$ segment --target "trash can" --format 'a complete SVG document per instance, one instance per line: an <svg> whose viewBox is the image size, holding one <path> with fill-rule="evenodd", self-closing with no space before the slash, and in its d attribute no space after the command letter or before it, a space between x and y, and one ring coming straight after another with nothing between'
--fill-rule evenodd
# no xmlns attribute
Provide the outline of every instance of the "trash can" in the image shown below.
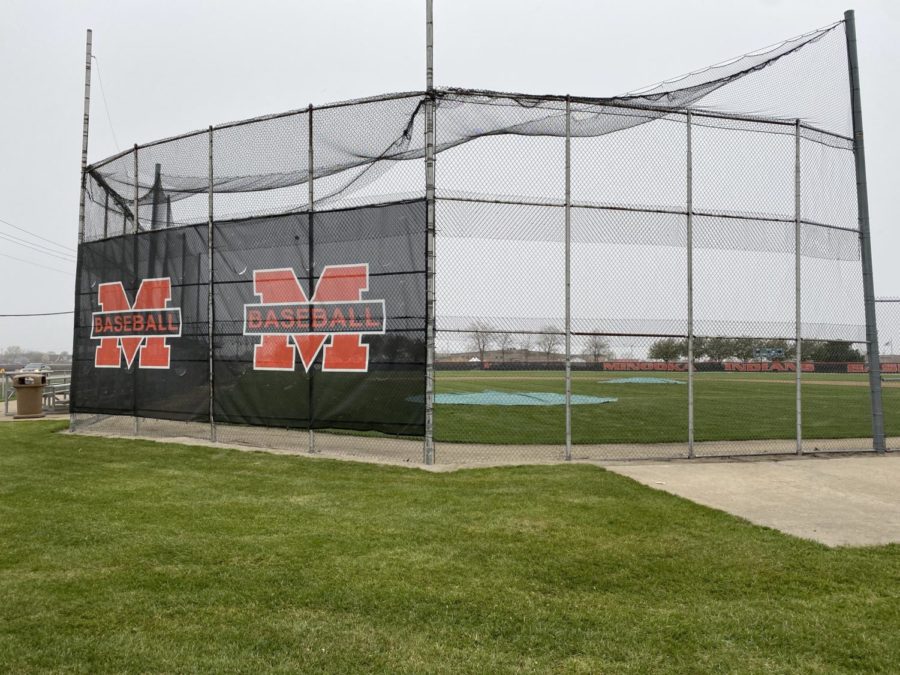
<svg viewBox="0 0 900 675"><path fill-rule="evenodd" d="M41 418L45 416L43 409L43 389L47 382L47 374L35 372L17 374L13 375L13 387L16 393L17 405L14 419Z"/></svg>

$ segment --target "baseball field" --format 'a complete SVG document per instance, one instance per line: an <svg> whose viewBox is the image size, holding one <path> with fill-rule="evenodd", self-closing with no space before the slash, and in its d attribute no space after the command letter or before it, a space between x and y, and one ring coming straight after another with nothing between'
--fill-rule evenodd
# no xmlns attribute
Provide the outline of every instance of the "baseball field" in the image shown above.
<svg viewBox="0 0 900 675"><path fill-rule="evenodd" d="M683 373L618 373L595 371L573 372L572 394L617 399L613 402L572 406L572 443L674 443L687 441L687 376ZM729 441L794 438L796 429L796 390L794 373L699 372L695 376L695 440L700 441ZM448 442L531 444L561 443L564 437L564 405L528 406L458 405L437 403L435 415L435 439ZM867 375L862 374L804 373L802 377L803 437L810 439L862 438L871 435L871 418ZM468 370L464 371L438 371L436 385L437 394L497 392L565 393L563 371L514 371ZM885 382L883 394L887 435L900 435L900 414L900 382ZM616 382L623 379L636 380L649 376L682 382L678 384Z"/></svg>

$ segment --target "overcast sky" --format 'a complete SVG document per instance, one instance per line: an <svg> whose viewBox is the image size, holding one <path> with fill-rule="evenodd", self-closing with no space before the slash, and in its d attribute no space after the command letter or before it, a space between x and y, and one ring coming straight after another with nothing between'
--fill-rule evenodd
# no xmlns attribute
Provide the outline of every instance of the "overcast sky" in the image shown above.
<svg viewBox="0 0 900 675"><path fill-rule="evenodd" d="M54 247L0 222L1 314L64 311L73 307L74 257L77 229L85 28L92 27L99 76L94 72L89 161L96 161L122 148L222 122L321 103L424 86L424 0L233 2L229 0L78 1L4 0L0 6L0 82L4 104L0 110L0 219L67 248ZM828 0L716 0L593 2L574 0L435 0L435 84L513 91L603 96L618 94L795 36L840 19L847 3ZM900 273L894 259L900 243L892 201L897 190L900 127L896 112L900 106L900 2L884 0L856 4L877 296L900 296ZM71 350L71 315L49 318L0 318L0 350L12 344L47 350ZM11 242L10 235L28 241L37 251ZM112 126L101 98L101 78Z"/></svg>

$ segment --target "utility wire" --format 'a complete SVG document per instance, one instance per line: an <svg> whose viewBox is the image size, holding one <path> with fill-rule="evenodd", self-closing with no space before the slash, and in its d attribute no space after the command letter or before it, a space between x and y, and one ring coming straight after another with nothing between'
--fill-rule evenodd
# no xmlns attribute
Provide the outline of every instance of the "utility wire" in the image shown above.
<svg viewBox="0 0 900 675"><path fill-rule="evenodd" d="M62 270L52 267L47 266L28 260L15 257L4 253L0 253L0 256L4 257L21 262L52 271L69 275L74 276L73 272Z"/></svg>
<svg viewBox="0 0 900 675"><path fill-rule="evenodd" d="M30 236L51 244L60 248L65 249L70 252L75 252L75 249L58 243L30 232L7 221L1 218L0 217L0 222L12 228L20 231Z"/></svg>
<svg viewBox="0 0 900 675"><path fill-rule="evenodd" d="M121 152L114 129L106 97L99 66L99 61L96 56L92 55L92 59L95 61L98 80L100 87L100 91L110 130L117 152Z"/></svg>
<svg viewBox="0 0 900 675"><path fill-rule="evenodd" d="M74 314L74 311L71 310L69 311L39 313L11 314L0 314L0 318L25 317L52 316Z"/></svg>
<svg viewBox="0 0 900 675"><path fill-rule="evenodd" d="M0 232L0 240L10 241L11 243L24 247L69 263L75 262L75 259L71 256L67 254L58 254L52 251L34 246L27 242L18 238Z"/></svg>

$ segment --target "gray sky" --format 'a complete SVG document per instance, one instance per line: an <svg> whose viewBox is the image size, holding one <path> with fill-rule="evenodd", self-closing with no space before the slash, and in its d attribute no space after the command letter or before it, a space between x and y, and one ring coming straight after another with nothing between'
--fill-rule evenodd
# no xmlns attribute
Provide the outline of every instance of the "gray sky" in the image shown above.
<svg viewBox="0 0 900 675"><path fill-rule="evenodd" d="M75 1L5 0L0 8L0 83L5 105L0 110L0 219L72 249L76 243L85 27L94 28L94 48L113 126L108 122L96 70L94 76L89 161L96 161L126 147L217 123L321 103L393 91L421 89L424 83L424 0L252 2L174 0L79 2ZM840 19L847 3L828 0L739 2L690 0L613 3L570 0L435 0L436 84L501 90L602 96L618 94L762 47ZM894 261L900 238L890 205L898 175L896 159L900 146L896 116L900 70L900 3L886 0L856 3L877 295L900 295L900 274ZM72 309L74 276L0 257L3 279L0 314ZM57 350L71 350L71 315L50 318L0 319L0 350L10 345ZM73 273L75 264L0 239L0 253ZM0 222L0 235L19 237L42 249L46 245Z"/></svg>

